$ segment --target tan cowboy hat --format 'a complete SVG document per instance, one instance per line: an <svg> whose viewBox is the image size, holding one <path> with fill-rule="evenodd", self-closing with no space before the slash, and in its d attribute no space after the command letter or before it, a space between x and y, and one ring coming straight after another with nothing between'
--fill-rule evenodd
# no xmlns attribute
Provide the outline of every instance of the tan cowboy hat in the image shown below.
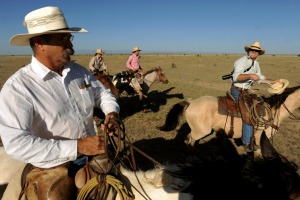
<svg viewBox="0 0 300 200"><path fill-rule="evenodd" d="M267 89L268 92L276 94L281 94L289 84L289 81L285 79L280 79L279 81L271 85L271 87Z"/></svg>
<svg viewBox="0 0 300 200"><path fill-rule="evenodd" d="M136 51L141 51L138 46L134 46L136 47L133 47L132 53L134 53Z"/></svg>
<svg viewBox="0 0 300 200"><path fill-rule="evenodd" d="M88 31L82 28L76 27L69 28L62 12L58 7L52 7L48 6L50 7L44 7L33 11L29 13L25 16L24 22L24 26L28 29L28 33L24 34L20 34L13 36L10 40L10 44L14 46L25 46L29 45L29 39L33 37L46 34L50 34L67 33L87 32Z"/></svg>
<svg viewBox="0 0 300 200"><path fill-rule="evenodd" d="M263 55L265 53L265 49L261 48L260 43L258 42L254 42L253 44L245 46L245 51L248 52L249 52L250 49L257 50L259 50L259 55Z"/></svg>
<svg viewBox="0 0 300 200"><path fill-rule="evenodd" d="M98 54L103 54L104 53L101 48L98 48L95 53Z"/></svg>

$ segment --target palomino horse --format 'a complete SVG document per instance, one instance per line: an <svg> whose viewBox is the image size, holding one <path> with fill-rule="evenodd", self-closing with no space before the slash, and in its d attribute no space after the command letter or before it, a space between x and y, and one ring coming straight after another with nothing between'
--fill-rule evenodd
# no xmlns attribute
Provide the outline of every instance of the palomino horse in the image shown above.
<svg viewBox="0 0 300 200"><path fill-rule="evenodd" d="M167 84L168 80L165 74L161 68L162 67L157 67L144 73L142 81L140 84L136 77L132 77L132 75L127 73L126 75L119 73L113 76L113 83L118 89L120 94L124 91L126 91L128 95L138 94L141 100L144 98L147 98L147 94L152 84L156 82L162 82L163 84Z"/></svg>
<svg viewBox="0 0 300 200"><path fill-rule="evenodd" d="M228 115L219 114L218 109L218 98L211 96L203 96L191 101L183 101L174 105L171 109L167 115L166 120L164 125L158 128L163 131L170 131L175 129L178 124L178 120L179 116L183 113L185 107L187 107L185 111L185 117L187 122L191 129L189 136L189 142L193 142L202 138L211 133L212 130L217 131L223 128L228 135L229 133L231 124ZM274 120L273 125L269 126L265 129L264 127L255 127L255 136L256 144L260 144L259 143L260 134L264 128L266 132L266 135L270 138L279 126L282 121L290 115L292 115L292 112L296 109L300 107L300 86L296 86L298 87L289 88L285 90L282 94L272 96L263 100L270 105L272 114ZM242 133L242 118L234 118L234 138L240 138ZM295 116L295 118L300 118Z"/></svg>
<svg viewBox="0 0 300 200"><path fill-rule="evenodd" d="M234 146L224 132L218 132L215 137L206 143L198 144L191 148L180 141L161 139L159 143L157 139L145 140L132 144L142 147L148 155L164 164L159 167L153 164L151 168L144 170L142 165L143 159L150 161L145 157L136 155L136 163L141 170L136 171L132 171L128 169L127 163L122 163L119 171L126 180L123 185L128 185L133 195L130 199L134 199L138 200L145 199L160 199L169 200L178 199L182 200L201 199L230 199L237 200L241 198L245 200L260 199L296 199L300 194L299 188L300 179L297 173L297 166L278 153L270 143L264 132L261 138L262 158L257 159L253 159L253 154L239 155ZM3 166L7 163L2 163L0 167L1 174L6 173L13 177L14 170L15 165L11 164L4 173ZM160 145L160 151L167 150L158 155L151 154L153 147L158 150L157 145ZM121 199L118 193L116 198L108 198L106 199L117 200ZM175 155L177 159L169 159ZM12 195L10 199L16 199ZM176 154L170 155L171 151ZM1 160L5 159L2 154Z"/></svg>
<svg viewBox="0 0 300 200"><path fill-rule="evenodd" d="M164 162L169 164L151 170L132 172L121 167L121 172L130 180L130 184L135 188L133 190L136 199L165 199L163 200L180 199L184 200L193 199L229 199L236 200L241 199L245 200L260 199L295 199L300 197L300 178L297 172L297 166L278 153L271 144L263 132L260 143L262 150L262 157L253 160L253 154L239 155L234 146L223 131L216 134L218 136L205 143L196 145L186 153L182 154L179 162L171 164L166 155ZM137 193L135 190L142 191Z"/></svg>

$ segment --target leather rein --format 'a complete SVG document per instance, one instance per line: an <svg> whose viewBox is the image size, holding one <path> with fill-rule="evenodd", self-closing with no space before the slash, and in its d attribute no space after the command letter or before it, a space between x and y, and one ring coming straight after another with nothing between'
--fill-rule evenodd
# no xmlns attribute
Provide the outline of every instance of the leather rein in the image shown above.
<svg viewBox="0 0 300 200"><path fill-rule="evenodd" d="M125 133L125 127L122 121L116 118L111 118L113 119L110 119L109 123L113 123L116 127L118 127L116 132L111 136L109 135L107 129L108 131L107 123L104 127L104 133L105 151L106 149L105 154L108 158L108 162L111 162L112 166L116 169L121 176L123 176L123 175L119 169L115 164L115 160L119 160L122 165L126 168L127 168L123 162L121 161L125 158L129 162L130 166L134 172L137 170L137 166L134 155L134 151L136 151L151 161L155 164L159 166L163 166L163 165L153 158L132 144L132 143ZM143 199L151 199L147 194L143 188L143 192L139 191L135 186L130 183L130 181L126 181L129 185L135 189L139 194L145 198ZM129 147L131 157L129 158L128 154L127 153L122 155L120 155L122 151L121 150L122 142L125 150ZM113 146L114 152L115 150L113 157L108 154L112 150L108 148L108 143L109 143ZM138 181L140 185L141 189L143 187L140 182L141 181ZM115 138L117 138L117 141L115 141Z"/></svg>

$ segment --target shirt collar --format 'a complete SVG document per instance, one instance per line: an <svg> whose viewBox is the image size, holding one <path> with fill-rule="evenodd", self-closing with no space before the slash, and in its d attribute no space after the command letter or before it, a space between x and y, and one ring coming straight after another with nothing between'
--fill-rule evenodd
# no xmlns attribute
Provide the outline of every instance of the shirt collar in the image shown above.
<svg viewBox="0 0 300 200"><path fill-rule="evenodd" d="M32 55L31 65L33 72L34 72L42 79L44 79L47 75L47 74L51 72L52 71L40 62L33 56ZM67 76L65 75L70 71L70 67L72 66L75 61L71 61L64 65L63 73L62 71L63 76Z"/></svg>
<svg viewBox="0 0 300 200"><path fill-rule="evenodd" d="M31 66L31 67L34 73L35 72L41 79L45 78L45 77L51 70L41 63L33 56L32 55Z"/></svg>

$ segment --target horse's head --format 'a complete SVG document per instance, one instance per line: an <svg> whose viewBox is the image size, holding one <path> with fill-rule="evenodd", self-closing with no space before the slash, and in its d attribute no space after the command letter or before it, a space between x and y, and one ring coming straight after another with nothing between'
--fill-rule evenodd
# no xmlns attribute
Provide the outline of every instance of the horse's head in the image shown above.
<svg viewBox="0 0 300 200"><path fill-rule="evenodd" d="M155 70L157 73L157 79L158 81L164 83L162 84L167 84L168 82L168 80L165 74L161 68L162 67L156 67Z"/></svg>

